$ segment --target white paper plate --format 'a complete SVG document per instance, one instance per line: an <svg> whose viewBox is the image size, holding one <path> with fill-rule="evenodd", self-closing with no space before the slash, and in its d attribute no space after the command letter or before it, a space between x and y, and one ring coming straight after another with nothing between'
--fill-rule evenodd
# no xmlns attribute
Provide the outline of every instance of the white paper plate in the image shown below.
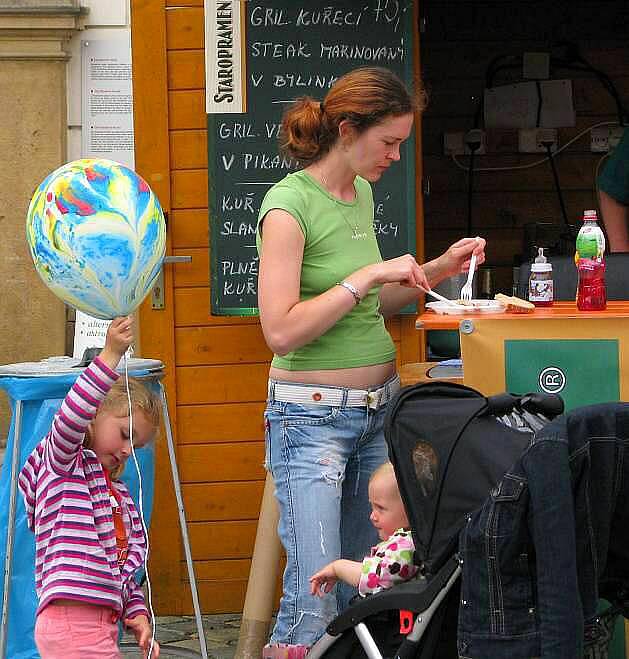
<svg viewBox="0 0 629 659"><path fill-rule="evenodd" d="M505 309L505 305L496 300L472 300L466 305L458 304L452 305L442 301L427 302L426 307L432 309L436 312L442 314L458 315L468 313L502 313Z"/></svg>

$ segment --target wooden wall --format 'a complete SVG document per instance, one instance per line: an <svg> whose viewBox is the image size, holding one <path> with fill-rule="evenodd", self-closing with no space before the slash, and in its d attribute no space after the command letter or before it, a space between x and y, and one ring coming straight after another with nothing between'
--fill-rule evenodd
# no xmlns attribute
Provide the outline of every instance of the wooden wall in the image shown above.
<svg viewBox="0 0 629 659"><path fill-rule="evenodd" d="M479 96L483 93L486 67L493 58L499 55L541 51L559 53L561 49L550 47L561 40L576 42L586 60L611 77L625 105L629 107L629 3L625 0L582 1L578 0L530 1L422 0L420 7L425 27L420 38L423 79L429 90L430 102L423 121L424 176L429 179L431 191L424 199L426 256L433 257L465 231L467 220L467 174L443 154L442 139L444 131L466 131L473 127L473 118ZM474 233L488 238L488 265L495 267L497 290L511 290L513 256L522 253L523 224L536 221L561 222L561 212L550 166L548 162L530 169L475 174L473 200ZM595 172L602 154L590 153L590 136L588 132L555 159L570 223L578 222L584 208L596 208ZM591 74L564 69L555 71L551 78L571 78L577 119L576 128L559 129L559 147L599 120L616 120L615 107L611 97ZM516 130L487 129L488 155L474 157L477 167L511 167L537 161L541 155L518 154ZM521 79L521 70L499 72L494 83L516 82ZM467 165L467 156L459 159Z"/></svg>
<svg viewBox="0 0 629 659"><path fill-rule="evenodd" d="M166 310L154 311L145 303L141 316L141 332L144 354L164 360L167 370L166 382L188 526L202 611L208 613L241 611L243 605L264 483L263 412L270 352L265 344L257 318L210 316L207 139L204 103L204 35L203 0L132 0L133 70L137 169L155 188L168 215L168 253L192 256L192 263L165 266ZM163 614L192 613L191 601L164 445L159 446L152 531L152 572L156 611ZM401 363L420 361L422 336L414 327L414 316L396 317L389 324Z"/></svg>

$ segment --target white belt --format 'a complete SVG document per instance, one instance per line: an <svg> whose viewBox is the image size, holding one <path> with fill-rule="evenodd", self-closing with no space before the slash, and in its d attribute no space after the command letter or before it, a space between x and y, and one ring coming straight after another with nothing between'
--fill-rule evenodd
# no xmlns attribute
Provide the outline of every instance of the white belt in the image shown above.
<svg viewBox="0 0 629 659"><path fill-rule="evenodd" d="M368 407L372 409L377 409L388 402L400 388L400 380L397 375L377 389L366 390L327 386L285 382L285 381L268 380L268 401L276 401L303 404L325 405L335 407Z"/></svg>

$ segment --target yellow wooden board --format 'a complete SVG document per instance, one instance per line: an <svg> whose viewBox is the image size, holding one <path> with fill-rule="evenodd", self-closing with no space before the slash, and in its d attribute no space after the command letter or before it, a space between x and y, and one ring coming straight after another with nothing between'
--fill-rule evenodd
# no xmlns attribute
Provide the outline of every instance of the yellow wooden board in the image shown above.
<svg viewBox="0 0 629 659"><path fill-rule="evenodd" d="M585 316L581 319L545 318L527 318L524 322L515 315L513 319L473 319L474 331L468 334L461 332L461 348L464 367L464 383L488 395L505 392L505 362L504 343L506 339L522 340L543 339L565 340L570 339L619 339L620 395L621 400L629 400L629 374L626 369L629 362L629 323L627 319Z"/></svg>

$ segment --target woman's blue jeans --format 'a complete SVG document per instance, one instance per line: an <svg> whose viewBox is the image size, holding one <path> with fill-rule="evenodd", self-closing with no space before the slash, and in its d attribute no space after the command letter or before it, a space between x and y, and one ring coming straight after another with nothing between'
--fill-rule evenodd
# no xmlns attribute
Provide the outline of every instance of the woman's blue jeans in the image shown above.
<svg viewBox="0 0 629 659"><path fill-rule="evenodd" d="M322 635L327 625L356 593L356 589L344 584L336 587L336 598L333 592L321 598L310 595L309 577L325 565L338 558L361 561L379 539L370 521L370 506L368 498L368 483L371 473L389 458L383 432L386 404L376 410L365 407L334 407L323 405L289 403L269 400L265 412L266 466L273 476L280 515L278 532L286 553L287 562L283 580L283 594L274 630L270 642L294 645L311 645Z"/></svg>

